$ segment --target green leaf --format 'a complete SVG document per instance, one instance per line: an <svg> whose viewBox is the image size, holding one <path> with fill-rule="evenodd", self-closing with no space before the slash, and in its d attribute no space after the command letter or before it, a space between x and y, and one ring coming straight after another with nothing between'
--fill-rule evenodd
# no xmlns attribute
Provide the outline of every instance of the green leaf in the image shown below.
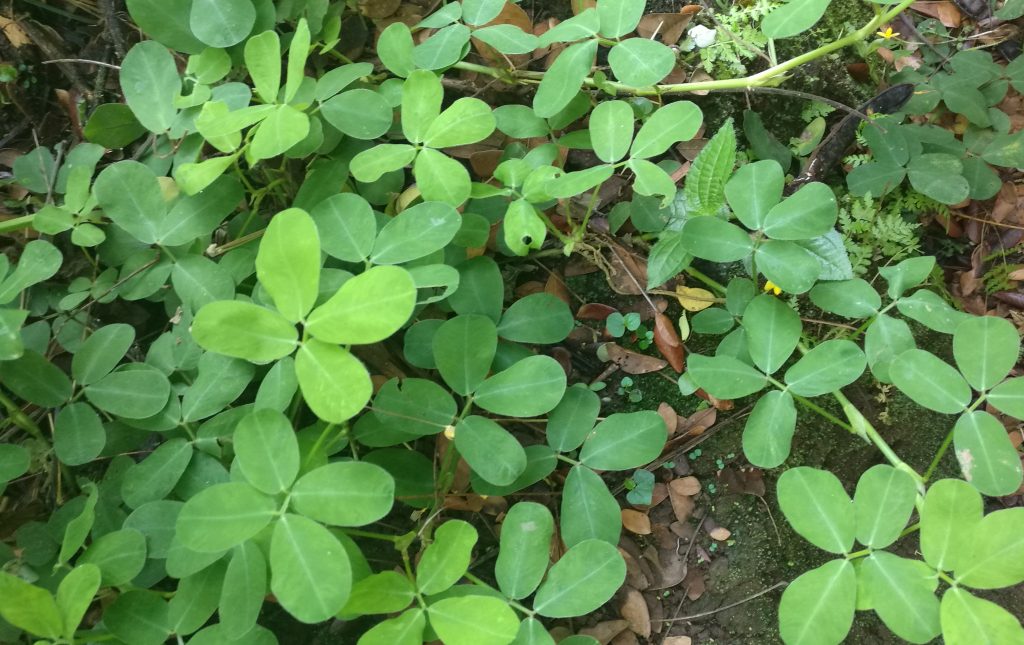
<svg viewBox="0 0 1024 645"><path fill-rule="evenodd" d="M476 405L495 414L518 417L528 417L540 415L550 411L558 404L566 388L566 375L560 364L550 356L538 355L524 358L508 368L488 378L476 388L474 401Z"/></svg>
<svg viewBox="0 0 1024 645"><path fill-rule="evenodd" d="M519 619L504 599L489 596L475 595L445 598L430 605L427 609L431 625L441 640L448 645L505 645L515 637L519 627Z"/></svg>
<svg viewBox="0 0 1024 645"><path fill-rule="evenodd" d="M394 499L394 480L388 472L379 466L370 463L356 462L335 462L317 468L302 476L292 488L291 497L293 508L298 512L308 517L327 524L341 526L361 526L372 523L386 516L391 509Z"/></svg>
<svg viewBox="0 0 1024 645"><path fill-rule="evenodd" d="M460 273L459 289L447 300L457 314L479 314L487 316L496 323L499 321L503 307L504 285L502 274L496 262L490 256L481 256L462 263L457 266Z"/></svg>
<svg viewBox="0 0 1024 645"><path fill-rule="evenodd" d="M658 241L651 247L647 266L648 279L647 288L650 289L658 287L677 275L690 265L694 257L686 251L685 239L681 232L675 231L664 231L659 236Z"/></svg>
<svg viewBox="0 0 1024 645"><path fill-rule="evenodd" d="M771 391L759 398L746 422L742 438L744 455L756 466L763 468L774 468L782 464L789 456L797 417L792 395L784 391Z"/></svg>
<svg viewBox="0 0 1024 645"><path fill-rule="evenodd" d="M372 383L366 367L346 349L314 339L302 344L296 356L295 370L300 388L307 404L317 417L330 423L341 423L357 415L370 399L372 392Z"/></svg>
<svg viewBox="0 0 1024 645"><path fill-rule="evenodd" d="M676 101L659 108L645 121L634 139L630 152L632 158L649 158L662 154L675 143L692 139L700 128L703 116L701 110L691 101Z"/></svg>
<svg viewBox="0 0 1024 645"><path fill-rule="evenodd" d="M29 313L27 310L5 308L0 310L0 361L16 360L22 356L25 348L22 340L21 329Z"/></svg>
<svg viewBox="0 0 1024 645"><path fill-rule="evenodd" d="M363 262L369 257L377 234L377 227L372 208L366 200L354 193L340 193L331 196L317 204L312 210L310 214L317 228L323 250L330 256L349 262Z"/></svg>
<svg viewBox="0 0 1024 645"><path fill-rule="evenodd" d="M196 315L191 331L196 343L207 350L257 363L267 363L291 354L298 343L298 334L294 325L278 313L251 303L239 301L217 301L202 307Z"/></svg>
<svg viewBox="0 0 1024 645"><path fill-rule="evenodd" d="M329 343L350 344L371 344L388 338L400 329L410 319L416 304L416 286L410 273L401 267L385 266L375 266L346 281L335 295L309 315L305 329L316 338Z"/></svg>
<svg viewBox="0 0 1024 645"><path fill-rule="evenodd" d="M393 379L384 384L380 389L373 403L373 414L382 425L397 432L415 437L432 435L441 431L452 422L458 411L453 397L442 387L432 380L406 378L401 380Z"/></svg>
<svg viewBox="0 0 1024 645"><path fill-rule="evenodd" d="M256 624L267 590L267 563L262 551L250 540L235 547L224 576L224 582L219 601L218 612L221 628L230 636L239 637L250 631Z"/></svg>
<svg viewBox="0 0 1024 645"><path fill-rule="evenodd" d="M213 485L187 500L179 515L176 524L176 534L184 546L201 553L216 553L224 551L244 542L258 533L275 517L278 509L273 499L245 483L234 482Z"/></svg>
<svg viewBox="0 0 1024 645"><path fill-rule="evenodd" d="M578 14L563 21L543 34L540 43L541 47L546 47L557 42L569 43L596 35L600 28L600 18L598 12L591 8L583 8Z"/></svg>
<svg viewBox="0 0 1024 645"><path fill-rule="evenodd" d="M780 169L788 170L792 163L793 153L787 146L782 144L764 125L762 118L758 113L748 109L743 111L743 131L756 159L767 161L774 161L779 164Z"/></svg>
<svg viewBox="0 0 1024 645"><path fill-rule="evenodd" d="M505 5L504 0L466 0L462 3L463 13L463 21L467 24L475 26L488 24L498 16Z"/></svg>
<svg viewBox="0 0 1024 645"><path fill-rule="evenodd" d="M830 3L830 0L790 0L785 4L771 11L762 21L761 28L765 35L771 39L790 38L808 30L818 22L824 14Z"/></svg>
<svg viewBox="0 0 1024 645"><path fill-rule="evenodd" d="M579 447L593 428L599 414L601 404L598 395L581 383L568 387L560 403L549 412L546 430L546 440L551 447L560 452L569 452Z"/></svg>
<svg viewBox="0 0 1024 645"><path fill-rule="evenodd" d="M908 325L903 321L880 313L868 328L865 338L865 351L873 376L883 383L892 383L889 372L892 361L895 357L905 351L915 347L914 339Z"/></svg>
<svg viewBox="0 0 1024 645"><path fill-rule="evenodd" d="M534 293L518 300L505 311L497 328L498 335L507 340L524 343L549 344L561 342L569 335L575 324L571 311L563 301L548 293Z"/></svg>
<svg viewBox="0 0 1024 645"><path fill-rule="evenodd" d="M842 388L858 379L866 367L866 357L857 345L851 341L842 339L834 339L818 344L786 371L784 379L792 393L809 397L822 395Z"/></svg>
<svg viewBox="0 0 1024 645"><path fill-rule="evenodd" d="M456 393L465 396L477 389L484 380L490 370L497 349L497 332L494 323L487 317L475 314L466 314L457 316L445 322L437 329L432 342L434 358L438 369L445 383Z"/></svg>
<svg viewBox="0 0 1024 645"><path fill-rule="evenodd" d="M74 634L83 619L99 588L101 581L101 573L98 567L88 564L82 564L71 570L61 581L57 589L56 598L57 606L63 619L63 635L70 640L73 639Z"/></svg>
<svg viewBox="0 0 1024 645"><path fill-rule="evenodd" d="M767 377L747 364L733 357L722 355L709 357L693 354L688 357L688 371L699 386L717 398L728 399L737 399L758 392L767 385Z"/></svg>
<svg viewBox="0 0 1024 645"><path fill-rule="evenodd" d="M509 24L497 24L473 30L472 37L475 41L480 41L492 47L502 54L512 55L519 54L529 54L539 47L539 39L531 33L525 32L517 26Z"/></svg>
<svg viewBox="0 0 1024 645"><path fill-rule="evenodd" d="M693 162L691 168L686 177L685 190L688 205L692 206L698 213L705 215L713 215L721 209L725 202L725 185L732 172L736 155L736 137L731 117L719 129L701 150Z"/></svg>
<svg viewBox="0 0 1024 645"><path fill-rule="evenodd" d="M1024 508L1019 507L999 510L988 514L975 526L968 548L969 555L965 563L955 569L957 582L977 589L993 589L1017 585L1024 580L1024 561L1014 556L1024 547Z"/></svg>
<svg viewBox="0 0 1024 645"><path fill-rule="evenodd" d="M855 535L855 521L852 502L837 477L828 471L805 467L789 469L781 475L777 484L777 493L780 507L795 531L816 546L831 553L847 553L852 549Z"/></svg>
<svg viewBox="0 0 1024 645"><path fill-rule="evenodd" d="M448 520L438 527L434 534L434 540L424 551L417 568L416 580L418 589L422 594L431 595L446 590L456 583L466 572L470 563L473 548L478 538L477 531L469 524L461 520Z"/></svg>
<svg viewBox="0 0 1024 645"><path fill-rule="evenodd" d="M412 146L405 144L379 144L357 154L352 160L349 165L352 175L358 180L365 183L374 183L387 173L404 168L413 162L418 151ZM338 196L347 195L344 193Z"/></svg>
<svg viewBox="0 0 1024 645"><path fill-rule="evenodd" d="M244 47L244 61L257 93L264 103L271 104L276 103L281 83L281 46L278 34L273 29L248 38Z"/></svg>
<svg viewBox="0 0 1024 645"><path fill-rule="evenodd" d="M176 519L184 502L169 500L160 500L141 505L130 513L122 527L136 529L146 537L146 556L155 559L166 559L174 536Z"/></svg>
<svg viewBox="0 0 1024 645"><path fill-rule="evenodd" d="M618 100L600 102L592 111L589 122L589 129L595 152L598 158L607 163L614 163L620 161L627 153L632 142L634 121L633 110L627 102Z"/></svg>
<svg viewBox="0 0 1024 645"><path fill-rule="evenodd" d="M267 409L260 409L247 414L238 422L233 437L233 441L238 467L248 482L261 491L268 494L276 494L289 488L299 472L299 446L288 418L279 411Z"/></svg>
<svg viewBox="0 0 1024 645"><path fill-rule="evenodd" d="M457 208L469 199L471 192L471 181L467 170L461 163L436 150L425 148L417 156L413 165L413 173L424 200L442 202Z"/></svg>
<svg viewBox="0 0 1024 645"><path fill-rule="evenodd" d="M676 185L672 178L659 166L645 159L630 159L627 163L627 167L634 172L635 178L633 189L636 194L654 196L663 196L663 205L667 205L674 199L677 192Z"/></svg>
<svg viewBox="0 0 1024 645"><path fill-rule="evenodd" d="M421 645L424 639L423 634L425 626L424 611L418 608L408 610L399 616L379 623L362 635L359 640L357 645Z"/></svg>
<svg viewBox="0 0 1024 645"><path fill-rule="evenodd" d="M300 621L309 624L324 621L338 613L347 601L352 585L352 570L345 549L329 530L316 522L299 515L285 514L275 525L270 545L269 561L271 572L271 590L283 608Z"/></svg>
<svg viewBox="0 0 1024 645"><path fill-rule="evenodd" d="M356 582L353 586L351 594L342 612L350 615L391 613L401 611L409 606L415 597L415 588L407 577L394 571L386 571L379 573L373 574Z"/></svg>
<svg viewBox="0 0 1024 645"><path fill-rule="evenodd" d="M1004 413L1020 419L1024 419L1024 378L1011 378L998 385L989 392L987 399L995 408Z"/></svg>
<svg viewBox="0 0 1024 645"><path fill-rule="evenodd" d="M923 256L905 260L894 266L880 267L878 272L888 283L887 294L894 299L899 298L905 291L924 282L931 273L935 265L935 258L931 256Z"/></svg>
<svg viewBox="0 0 1024 645"><path fill-rule="evenodd" d="M118 103L108 103L97 106L87 120L83 133L88 141L110 148L124 148L146 133L147 129L137 119L129 106Z"/></svg>
<svg viewBox="0 0 1024 645"><path fill-rule="evenodd" d="M799 315L783 301L770 294L763 294L754 298L744 311L742 324L746 332L748 350L755 365L767 374L771 374L778 370L788 359L800 341L802 326Z"/></svg>
<svg viewBox="0 0 1024 645"><path fill-rule="evenodd" d="M179 259L175 264L171 273L171 283L188 312L194 312L209 303L220 300L229 300L235 296L235 284L233 278L224 267L201 255L190 255Z"/></svg>
<svg viewBox="0 0 1024 645"><path fill-rule="evenodd" d="M190 18L190 26L192 31L199 40L212 47L227 48L244 40L256 23L257 13L252 0L193 0Z"/></svg>
<svg viewBox="0 0 1024 645"><path fill-rule="evenodd" d="M6 304L12 301L24 290L31 286L44 281L56 274L63 262L63 258L59 250L51 244L43 240L31 240L22 249L20 258L15 270L5 278L0 278L0 304Z"/></svg>
<svg viewBox="0 0 1024 645"><path fill-rule="evenodd" d="M755 247L749 234L738 226L713 216L688 218L682 228L682 244L690 254L703 259L723 263L741 260L749 256Z"/></svg>
<svg viewBox="0 0 1024 645"><path fill-rule="evenodd" d="M85 388L86 397L98 408L106 412L129 419L143 419L153 416L162 410L167 403L170 392L170 384L165 375L152 366L137 363L124 366Z"/></svg>
<svg viewBox="0 0 1024 645"><path fill-rule="evenodd" d="M313 306L317 298L320 269L320 245L318 231L312 218L304 211L295 207L279 212L274 216L262 237L255 262L257 277L273 300L276 307L289 321L296 322L303 319Z"/></svg>
<svg viewBox="0 0 1024 645"><path fill-rule="evenodd" d="M961 161L952 155L943 153L925 153L912 158L907 167L910 182L915 190L944 204L956 204L967 198L970 191L968 182L962 175L963 167Z"/></svg>
<svg viewBox="0 0 1024 645"><path fill-rule="evenodd" d="M134 22L147 34L156 41L181 52L192 54L200 53L206 47L194 37L189 26L189 19L192 0L126 0L127 8Z"/></svg>
<svg viewBox="0 0 1024 645"><path fill-rule="evenodd" d="M62 463L72 466L85 464L96 458L102 451L106 443L106 432L99 417L90 405L78 402L64 407L58 414L54 422L53 439L55 453Z"/></svg>
<svg viewBox="0 0 1024 645"><path fill-rule="evenodd" d="M337 95L321 104L321 114L328 123L343 133L356 139L369 140L382 136L391 128L393 121L393 110L382 95L369 89L361 88L350 90Z"/></svg>
<svg viewBox="0 0 1024 645"><path fill-rule="evenodd" d="M872 286L867 282L859 278L849 280L817 283L809 293L810 299L818 307L826 311L848 318L857 319L870 317L876 315L881 307L881 298Z"/></svg>
<svg viewBox="0 0 1024 645"><path fill-rule="evenodd" d="M555 198L568 198L576 196L595 188L611 177L614 172L613 166L609 164L604 164L573 172L562 172L547 182L544 188L547 194Z"/></svg>
<svg viewBox="0 0 1024 645"><path fill-rule="evenodd" d="M626 569L625 563L615 546L604 541L591 539L583 541L571 547L552 568L538 590L533 605L536 612L544 617L559 618L584 615L597 609L611 598L625 579Z"/></svg>
<svg viewBox="0 0 1024 645"><path fill-rule="evenodd" d="M250 363L214 353L206 353L200 358L198 366L199 373L189 388L185 391L181 404L181 419L186 422L194 422L211 416L224 409L241 395L252 379L255 371Z"/></svg>
<svg viewBox="0 0 1024 645"><path fill-rule="evenodd" d="M283 102L288 103L293 101L304 79L304 69L308 56L311 43L311 35L307 20L302 17L298 22L289 47L287 67L287 77Z"/></svg>
<svg viewBox="0 0 1024 645"><path fill-rule="evenodd" d="M439 117L443 96L443 89L439 78L433 72L425 70L418 70L411 73L403 84L401 110L401 119L402 129L406 139L412 144L422 144L430 125Z"/></svg>
<svg viewBox="0 0 1024 645"><path fill-rule="evenodd" d="M817 280L821 267L815 255L793 242L780 240L769 240L758 246L755 256L757 269L769 280L788 293L801 294L809 290Z"/></svg>
<svg viewBox="0 0 1024 645"><path fill-rule="evenodd" d="M56 407L66 402L71 396L71 382L63 372L39 354L27 349L19 359L3 362L3 369L0 373L0 381L17 396L30 402L45 407Z"/></svg>
<svg viewBox="0 0 1024 645"><path fill-rule="evenodd" d="M922 289L909 296L903 296L897 303L897 308L901 314L918 322L933 330L945 333L953 333L960 323L971 318L967 313L954 309L937 294L927 289Z"/></svg>
<svg viewBox="0 0 1024 645"><path fill-rule="evenodd" d="M104 623L111 632L123 642L141 645L159 645L165 641L171 632L168 606L159 593L141 590L130 590L120 595L104 612Z"/></svg>
<svg viewBox="0 0 1024 645"><path fill-rule="evenodd" d="M961 588L950 588L943 595L940 611L941 624L944 641L949 645L1019 645L1024 642L1024 630L1015 616L995 603L974 596Z"/></svg>
<svg viewBox="0 0 1024 645"><path fill-rule="evenodd" d="M828 186L822 183L812 182L802 187L794 194L771 208L765 217L763 227L764 232L770 237L781 240L800 240L809 239L826 233L832 229L837 220L838 210L834 194Z"/></svg>
<svg viewBox="0 0 1024 645"><path fill-rule="evenodd" d="M535 590L540 583L548 567L550 547L554 529L554 521L550 511L545 506L531 502L518 502L510 508L503 522L498 556L495 565L495 574L500 590L514 600L525 598Z"/></svg>
<svg viewBox="0 0 1024 645"><path fill-rule="evenodd" d="M399 77L407 77L414 73L415 66L413 59L414 42L409 27L400 21L391 24L380 33L377 44L377 53L385 67Z"/></svg>
<svg viewBox="0 0 1024 645"><path fill-rule="evenodd" d="M989 413L982 411L964 413L957 421L953 431L955 453L964 478L983 494L996 497L1013 494L1020 486L1024 478L1019 455L1002 423Z"/></svg>
<svg viewBox="0 0 1024 645"><path fill-rule="evenodd" d="M150 245L158 240L161 222L166 216L167 208L156 177L151 169L135 161L122 161L106 167L98 176L93 188L95 196L107 217L139 241Z"/></svg>
<svg viewBox="0 0 1024 645"><path fill-rule="evenodd" d="M893 190L902 183L906 175L906 168L886 162L869 161L852 169L847 176L847 184L851 193L856 196L863 196L869 193L873 196L882 196Z"/></svg>
<svg viewBox="0 0 1024 645"><path fill-rule="evenodd" d="M877 549L882 549L895 542L906 525L914 508L916 496L916 487L913 478L905 472L887 465L880 464L868 469L859 479L854 497L854 511L856 522L857 539L861 544Z"/></svg>
<svg viewBox="0 0 1024 645"><path fill-rule="evenodd" d="M787 645L834 645L844 641L852 625L857 599L857 580L853 565L849 560L837 559L802 574L788 585L783 593L779 607L780 636Z"/></svg>
<svg viewBox="0 0 1024 645"><path fill-rule="evenodd" d="M933 567L944 571L959 570L971 562L971 550L976 528L982 520L983 507L981 497L977 490L962 480L944 479L931 485L925 497L923 510L921 514L920 543L924 560Z"/></svg>
<svg viewBox="0 0 1024 645"><path fill-rule="evenodd" d="M971 402L971 391L969 385L956 370L928 351L917 349L910 349L896 356L889 367L889 374L894 384L915 402L929 409L946 414L952 414L964 411Z"/></svg>
<svg viewBox="0 0 1024 645"><path fill-rule="evenodd" d="M469 41L471 32L469 28L461 24L454 24L442 28L414 48L412 56L414 62L417 67L428 70L440 70L455 64L463 57Z"/></svg>
<svg viewBox="0 0 1024 645"><path fill-rule="evenodd" d="M147 129L158 134L168 130L175 120L177 113L174 103L181 90L181 81L173 57L163 45L154 41L143 41L133 46L121 63L120 84L126 102L139 122Z"/></svg>
<svg viewBox="0 0 1024 645"><path fill-rule="evenodd" d="M121 496L128 507L136 508L146 503L163 499L174 489L191 460L193 455L193 446L185 438L173 438L159 445L153 452L140 462L129 467L124 474L121 484Z"/></svg>
<svg viewBox="0 0 1024 645"><path fill-rule="evenodd" d="M527 463L526 454L518 440L498 424L488 418L473 415L459 421L455 429L455 445L469 466L484 480L495 485L508 485L515 481L525 470Z"/></svg>
<svg viewBox="0 0 1024 645"><path fill-rule="evenodd" d="M82 507L82 512L68 522L61 543L57 561L57 565L65 565L69 560L84 545L85 541L93 527L95 520L95 510L98 500L98 490L94 484L90 484L85 487L87 496Z"/></svg>
<svg viewBox="0 0 1024 645"><path fill-rule="evenodd" d="M323 101L335 95L349 86L356 81L372 74L373 66L369 63L352 63L336 67L323 74L317 81L316 92L317 100ZM378 41L378 55L380 44Z"/></svg>
<svg viewBox="0 0 1024 645"><path fill-rule="evenodd" d="M592 39L570 45L562 52L546 72L538 88L533 101L534 113L543 118L553 117L566 107L577 94L584 79L589 75L598 47L598 42Z"/></svg>
<svg viewBox="0 0 1024 645"><path fill-rule="evenodd" d="M169 623L175 633L183 635L196 632L207 622L216 610L220 593L224 583L226 563L220 561L211 566L180 580L174 595L169 602Z"/></svg>
<svg viewBox="0 0 1024 645"><path fill-rule="evenodd" d="M543 245L547 232L544 222L538 214L536 208L524 198L513 201L509 206L503 219L504 241L511 251L518 255L523 256L527 255L530 249L540 249Z"/></svg>
<svg viewBox="0 0 1024 645"><path fill-rule="evenodd" d="M600 0L596 7L598 16L600 20L600 33L607 38L618 38L634 30L637 26L644 12L644 5L633 0Z"/></svg>
<svg viewBox="0 0 1024 645"><path fill-rule="evenodd" d="M514 138L528 138L549 135L550 127L544 119L536 115L528 106L522 105L509 104L496 107L493 111L498 130ZM590 128L594 128L593 113L591 117ZM595 113L604 103L595 108ZM630 131L630 140L632 137L632 131ZM480 33L479 29L474 36Z"/></svg>
<svg viewBox="0 0 1024 645"><path fill-rule="evenodd" d="M400 264L426 256L445 247L454 237L462 223L459 213L449 204L426 201L413 206L403 211L389 221L378 234L370 260L375 264Z"/></svg>
<svg viewBox="0 0 1024 645"><path fill-rule="evenodd" d="M476 143L486 138L494 131L496 124L495 119L488 104L481 100L473 98L461 98L456 101L431 122L424 135L423 144L434 148L445 148Z"/></svg>
<svg viewBox="0 0 1024 645"><path fill-rule="evenodd" d="M672 49L662 43L644 38L628 38L613 46L608 55L608 61L615 76L621 83L634 87L649 87L662 81L672 70L676 63L676 57Z"/></svg>
<svg viewBox="0 0 1024 645"><path fill-rule="evenodd" d="M88 563L95 565L101 570L103 586L119 586L126 585L142 571L146 561L146 541L142 533L134 529L127 528L107 533L92 542L91 546L78 558L77 565Z"/></svg>
<svg viewBox="0 0 1024 645"><path fill-rule="evenodd" d="M64 623L59 609L53 596L46 590L28 583L20 578L4 572L0 572L0 617L15 627L42 638L58 639L64 632Z"/></svg>
<svg viewBox="0 0 1024 645"><path fill-rule="evenodd" d="M665 424L659 414L653 411L612 414L598 424L588 435L581 449L579 459L585 465L598 470L626 470L644 465L656 459L664 447L667 436Z"/></svg>
<svg viewBox="0 0 1024 645"><path fill-rule="evenodd" d="M308 116L300 110L288 105L279 105L260 123L250 144L247 153L252 160L260 160L272 158L282 154L306 138L310 130L310 121Z"/></svg>
<svg viewBox="0 0 1024 645"><path fill-rule="evenodd" d="M560 530L563 542L570 547L591 539L601 540L613 545L618 543L621 527L620 507L599 475L589 468L577 464L570 471L565 481L560 512Z"/></svg>
<svg viewBox="0 0 1024 645"><path fill-rule="evenodd" d="M1009 321L992 316L972 316L959 323L955 329L953 336L953 353L958 368L970 385L975 389L983 391L990 389L1004 379L1009 373L1016 361L1020 348L1020 339L1015 328Z"/></svg>

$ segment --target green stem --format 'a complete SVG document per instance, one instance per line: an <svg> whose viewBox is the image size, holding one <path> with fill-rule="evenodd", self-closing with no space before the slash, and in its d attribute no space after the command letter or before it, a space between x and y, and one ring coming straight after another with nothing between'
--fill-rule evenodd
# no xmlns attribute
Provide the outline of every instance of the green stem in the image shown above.
<svg viewBox="0 0 1024 645"><path fill-rule="evenodd" d="M727 288L721 284L692 266L685 269L687 274L715 290L723 294L727 293Z"/></svg>
<svg viewBox="0 0 1024 645"><path fill-rule="evenodd" d="M37 424L27 415L0 389L0 405L7 409L10 419L13 423L27 432L35 438L45 443L48 443L43 432Z"/></svg>
<svg viewBox="0 0 1024 645"><path fill-rule="evenodd" d="M34 221L35 214L33 214L11 219L0 222L0 234L8 234L23 229L31 227Z"/></svg>
<svg viewBox="0 0 1024 645"><path fill-rule="evenodd" d="M310 465L311 461L316 454L322 449L327 437L336 425L332 423L328 423L325 427L310 450L302 464L302 470L306 471Z"/></svg>
<svg viewBox="0 0 1024 645"><path fill-rule="evenodd" d="M836 425L854 434L856 430L849 424L808 399L798 395L792 395L795 401L816 414Z"/></svg>
<svg viewBox="0 0 1024 645"><path fill-rule="evenodd" d="M927 482L934 473L949 447L952 443L953 439L953 430L951 429L947 434L937 452L923 476L923 480Z"/></svg>
<svg viewBox="0 0 1024 645"><path fill-rule="evenodd" d="M374 532L351 528L343 528L342 531L349 536L363 537L385 541L392 542L396 542L399 538L399 536L392 535Z"/></svg>
<svg viewBox="0 0 1024 645"><path fill-rule="evenodd" d="M533 617L536 612L511 599L505 597L505 601L514 608L529 617ZM476 585L489 589L494 590L494 587L473 574L466 572L463 576L472 582Z"/></svg>

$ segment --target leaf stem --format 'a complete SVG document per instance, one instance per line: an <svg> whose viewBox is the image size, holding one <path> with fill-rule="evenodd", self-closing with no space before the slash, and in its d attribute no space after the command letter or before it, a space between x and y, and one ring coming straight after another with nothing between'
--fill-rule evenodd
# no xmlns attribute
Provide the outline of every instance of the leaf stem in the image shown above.
<svg viewBox="0 0 1024 645"><path fill-rule="evenodd" d="M44 434L38 425L0 389L0 404L9 411L10 419L13 423L27 432L35 438L45 443L49 443L46 439Z"/></svg>
<svg viewBox="0 0 1024 645"><path fill-rule="evenodd" d="M29 228L33 223L35 218L35 214L31 214L7 220L0 222L0 234L8 234L22 229Z"/></svg>

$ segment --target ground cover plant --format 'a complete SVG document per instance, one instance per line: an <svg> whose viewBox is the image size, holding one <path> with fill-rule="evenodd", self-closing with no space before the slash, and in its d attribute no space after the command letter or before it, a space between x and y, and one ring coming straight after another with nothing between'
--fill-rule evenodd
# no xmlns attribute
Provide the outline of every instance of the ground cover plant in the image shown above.
<svg viewBox="0 0 1024 645"><path fill-rule="evenodd" d="M1017 103L1024 76L1019 57L1004 65L968 23L896 22L912 2L868 2L859 22L804 46L794 44L823 21L830 0L795 0L652 14L642 0L572 2L557 19L503 0L467 0L427 6L381 1L127 0L125 10L141 35L124 38L122 17L107 17L118 97L89 108L73 140L29 146L11 161L1 232L13 242L0 259L0 481L6 506L0 553L0 641L65 643L274 643L330 637L364 645L442 641L454 645L633 642L686 620L653 618L641 590L697 585L687 564L703 530L713 542L697 548L703 564L730 544L730 531L714 522L716 483L675 473L699 457L708 415L733 415L737 452L716 458L717 482L773 500L792 532L818 550L781 582L772 621L785 644L840 643L861 615L896 642L1024 643L1018 609L994 592L1024 583L1020 424L1024 418L1018 311L983 299L985 277L1000 301L1018 308L1014 176L1024 159ZM911 84L902 101L870 115L827 97L786 89L786 82L847 47L865 56L858 73L879 85ZM914 428L936 440L928 455L906 454L853 390L904 398L921 419L948 415L951 426ZM792 145L754 110L713 115L704 95L737 90L809 105ZM794 442L868 446L872 457L850 477L805 461ZM976 245L952 291L924 236L925 227ZM584 264L621 299L588 303L565 285ZM14 67L4 92L15 109L28 80ZM675 521L658 536L650 517L667 498ZM825 104L852 119L826 133ZM796 432L811 419L842 433ZM1008 1L996 16L1012 21L1024 12ZM685 629L661 642L686 644Z"/></svg>

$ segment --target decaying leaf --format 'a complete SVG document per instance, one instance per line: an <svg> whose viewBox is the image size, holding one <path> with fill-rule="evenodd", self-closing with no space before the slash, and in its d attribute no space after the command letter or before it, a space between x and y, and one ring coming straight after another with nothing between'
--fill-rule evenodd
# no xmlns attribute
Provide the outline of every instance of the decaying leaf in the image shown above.
<svg viewBox="0 0 1024 645"><path fill-rule="evenodd" d="M726 528L719 525L709 516L704 519L702 525L703 528L708 534L713 539L717 541L725 541L731 536L731 532Z"/></svg>
<svg viewBox="0 0 1024 645"><path fill-rule="evenodd" d="M628 350L613 342L607 342L598 346L597 355L600 360L613 363L619 367L624 373L635 375L660 371L668 365L667 361Z"/></svg>
<svg viewBox="0 0 1024 645"><path fill-rule="evenodd" d="M695 504L692 497L679 492L678 487L674 487L670 484L668 487L669 498L673 509L673 513L680 522L685 522L692 514L695 508Z"/></svg>
<svg viewBox="0 0 1024 645"><path fill-rule="evenodd" d="M649 535L651 532L651 521L647 514L633 509L622 509L621 514L623 526L628 530L639 535Z"/></svg>
<svg viewBox="0 0 1024 645"><path fill-rule="evenodd" d="M638 635L646 638L650 636L652 631L649 610L643 595L637 590L627 586L619 607L620 614L628 623L631 631Z"/></svg>
<svg viewBox="0 0 1024 645"><path fill-rule="evenodd" d="M672 406L662 401L659 405L657 412L662 418L668 431L669 438L673 435L676 429L678 422L678 415Z"/></svg>
<svg viewBox="0 0 1024 645"><path fill-rule="evenodd" d="M714 425L717 419L717 409L713 407L698 411L686 418L681 420L677 430L679 436L689 435L694 436L701 434Z"/></svg>
<svg viewBox="0 0 1024 645"><path fill-rule="evenodd" d="M692 645L692 639L688 636L671 636L666 638L662 641L662 645Z"/></svg>
<svg viewBox="0 0 1024 645"><path fill-rule="evenodd" d="M358 4L361 12L367 17L373 19L380 19L388 17L394 14L399 8L401 4L401 0L359 0Z"/></svg>
<svg viewBox="0 0 1024 645"><path fill-rule="evenodd" d="M620 245L612 243L608 245L610 252L608 274L609 284L615 292L625 295L640 295L645 292L641 286L647 284L647 273L646 266L636 256Z"/></svg>
<svg viewBox="0 0 1024 645"><path fill-rule="evenodd" d="M677 492L682 495L695 496L701 491L701 485L699 480L693 476L688 476L673 480L669 485L671 487Z"/></svg>
<svg viewBox="0 0 1024 645"><path fill-rule="evenodd" d="M575 316L577 320L583 320L604 321L609 316L617 311L614 307L599 303L586 303L578 309Z"/></svg>
<svg viewBox="0 0 1024 645"><path fill-rule="evenodd" d="M607 645L619 634L629 629L629 622L625 620L615 620L603 621L593 626L584 628L579 631L580 634L590 636L597 640L602 645Z"/></svg>
<svg viewBox="0 0 1024 645"><path fill-rule="evenodd" d="M659 351L668 361L674 370L681 374L685 367L685 355L680 338L670 318L662 313L656 313L655 318L654 341Z"/></svg>
<svg viewBox="0 0 1024 645"><path fill-rule="evenodd" d="M545 292L555 296L570 306L572 305L571 295L565 283L564 278L556 271L552 271L549 276L543 288Z"/></svg>
<svg viewBox="0 0 1024 645"><path fill-rule="evenodd" d="M708 290L696 287L676 286L675 291L678 299L682 307L688 311L693 312L697 312L705 309L713 305L716 301L714 295Z"/></svg>
<svg viewBox="0 0 1024 645"><path fill-rule="evenodd" d="M686 590L687 598L691 601L697 601L704 592L706 587L704 573L700 568L692 568L688 573L682 584L683 588Z"/></svg>
<svg viewBox="0 0 1024 645"><path fill-rule="evenodd" d="M639 36L648 39L657 38L667 45L673 45L678 44L693 16L701 10L700 5L688 5L681 8L678 13L650 13L643 16L636 30Z"/></svg>

